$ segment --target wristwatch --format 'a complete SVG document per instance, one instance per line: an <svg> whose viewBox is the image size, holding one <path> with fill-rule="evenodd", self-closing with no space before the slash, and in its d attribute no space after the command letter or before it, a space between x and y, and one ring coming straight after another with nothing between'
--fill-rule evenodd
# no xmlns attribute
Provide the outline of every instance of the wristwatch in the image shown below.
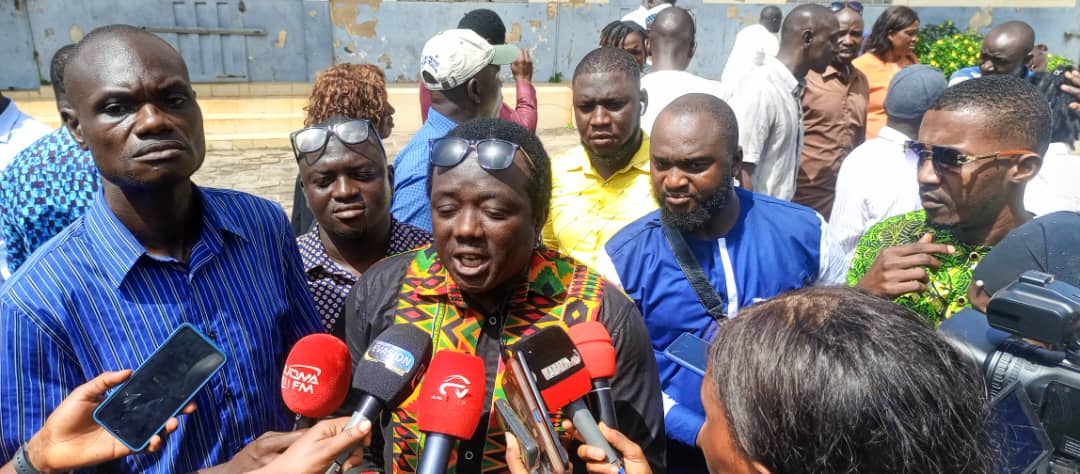
<svg viewBox="0 0 1080 474"><path fill-rule="evenodd" d="M35 467L33 466L25 452L26 445L24 444L16 451L12 459L12 460L16 474L44 474Z"/></svg>

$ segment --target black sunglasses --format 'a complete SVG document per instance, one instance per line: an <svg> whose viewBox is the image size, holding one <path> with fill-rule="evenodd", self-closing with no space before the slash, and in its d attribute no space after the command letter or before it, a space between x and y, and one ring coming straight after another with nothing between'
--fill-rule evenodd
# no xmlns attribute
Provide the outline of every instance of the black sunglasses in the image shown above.
<svg viewBox="0 0 1080 474"><path fill-rule="evenodd" d="M429 162L435 166L448 168L456 166L464 160L472 150L476 149L476 157L481 168L488 170L501 170L509 168L513 162L516 152L520 149L526 158L531 164L531 158L519 145L505 140L492 138L487 139L473 140L457 137L443 137L429 140Z"/></svg>
<svg viewBox="0 0 1080 474"><path fill-rule="evenodd" d="M979 160L1004 156L1026 155L1037 153L1024 149L1012 149L978 155L966 155L955 149L946 147L929 145L918 141L909 140L905 142L905 150L917 156L920 167L926 159L931 159L936 169L954 169L969 163Z"/></svg>
<svg viewBox="0 0 1080 474"><path fill-rule="evenodd" d="M291 143L297 160L303 157L309 166L314 164L323 156L330 137L335 135L344 145L356 145L368 141L373 141L385 155L385 150L379 136L372 123L366 119L352 119L345 121L328 125L314 126L295 131L290 134Z"/></svg>
<svg viewBox="0 0 1080 474"><path fill-rule="evenodd" d="M861 2L855 1L844 1L840 2L832 2L829 7L830 10L835 13L840 11L845 8L849 8L855 11L860 14L864 13L863 12L863 6Z"/></svg>

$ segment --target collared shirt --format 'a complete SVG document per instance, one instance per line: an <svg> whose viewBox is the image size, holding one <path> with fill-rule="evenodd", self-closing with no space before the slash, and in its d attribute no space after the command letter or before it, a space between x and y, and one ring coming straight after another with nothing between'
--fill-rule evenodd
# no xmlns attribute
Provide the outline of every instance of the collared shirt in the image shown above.
<svg viewBox="0 0 1080 474"><path fill-rule="evenodd" d="M358 281L349 296L344 309L346 341L354 361L362 357L368 346L384 329L393 324L410 324L427 329L442 328L435 338L437 346L471 353L484 359L486 386L484 410L473 438L459 442L450 462L458 473L506 472L504 435L491 408L494 398L500 398L503 365L500 361L505 345L533 332L539 327L566 326L590 313L609 330L616 353L616 372L610 383L620 430L642 447L653 469L662 472L664 464L663 419L659 382L644 323L633 302L613 285L590 270L550 249L535 251L526 274L535 276L516 288L501 311L486 313L468 302L431 247L390 257L368 270ZM364 454L369 467L389 472L404 472L418 453L395 451L404 443L413 443L419 435L415 422L396 422L389 416L382 416L380 429L374 429L372 446L387 440L381 452L373 447ZM577 300L579 310L570 315L563 311L573 294L583 288L593 296ZM408 407L418 394L418 388L402 405Z"/></svg>
<svg viewBox="0 0 1080 474"><path fill-rule="evenodd" d="M807 86L802 101L805 139L800 161L794 202L813 208L826 217L830 215L835 191L837 174L845 157L858 145L864 141L869 87L866 75L850 65L846 74L831 64L822 75L813 71L808 72L806 79Z"/></svg>
<svg viewBox="0 0 1080 474"><path fill-rule="evenodd" d="M0 113L0 172L4 169L13 157L27 147L52 130L38 122L28 115L20 111L13 100L9 98L8 106Z"/></svg>
<svg viewBox="0 0 1080 474"><path fill-rule="evenodd" d="M910 138L893 128L884 126L876 138L869 140L855 149L844 161L838 174L834 207L829 221L832 233L849 263L853 257L856 246L862 236L872 225L890 217L922 209L917 178L918 158L905 152L904 145Z"/></svg>
<svg viewBox="0 0 1080 474"><path fill-rule="evenodd" d="M712 340L718 329L717 322L707 313L675 258L661 225L660 211L654 211L622 229L606 245L606 259L597 269L620 285L636 303L647 325L659 371L664 400L666 433L669 439L681 445L669 442L669 473L700 473L706 471L694 442L705 418L700 392L702 377L665 356L664 351L681 333L688 332L707 340ZM736 188L740 209L738 220L725 236L717 240L699 240L684 234L684 238L708 279L726 305L725 312L733 317L742 308L784 292L817 283L830 284L843 282L844 260L832 247L824 220L814 211L803 206Z"/></svg>
<svg viewBox="0 0 1080 474"><path fill-rule="evenodd" d="M296 238L307 280L307 284L326 331L333 332L346 298L357 277L339 265L330 258L319 236L319 226L316 222L310 231ZM390 240L385 256L392 256L431 243L433 236L428 232L392 218Z"/></svg>
<svg viewBox="0 0 1080 474"><path fill-rule="evenodd" d="M391 212L396 219L430 232L432 228L431 219L430 198L427 192L427 185L429 162L429 140L446 136L457 124L433 108L428 111L428 118L406 146L398 154L394 161L394 190L392 199Z"/></svg>
<svg viewBox="0 0 1080 474"><path fill-rule="evenodd" d="M887 121L887 117L885 113L884 104L890 82L895 74L904 67L919 63L914 55L909 56L898 62L885 62L869 51L854 59L852 64L866 75L869 83L869 99L867 112L866 139L868 140L876 137L879 131Z"/></svg>
<svg viewBox="0 0 1080 474"><path fill-rule="evenodd" d="M741 80L742 76L764 64L766 57L776 57L779 46L779 36L758 23L742 28L737 34L726 62L721 77L721 83L736 83Z"/></svg>
<svg viewBox="0 0 1080 474"><path fill-rule="evenodd" d="M646 133L651 133L656 118L663 109L676 99L684 95L694 93L701 93L713 95L721 99L723 92L719 82L703 78L685 71L666 70L650 72L641 78L641 88L647 92L648 104L644 113L641 118L641 127Z"/></svg>
<svg viewBox="0 0 1080 474"><path fill-rule="evenodd" d="M1080 212L1080 193L1077 193L1076 184L1080 179L1080 157L1074 154L1069 144L1059 142L1050 144L1038 174L1025 187L1024 202L1026 210L1036 215L1043 215L1058 211Z"/></svg>
<svg viewBox="0 0 1080 474"><path fill-rule="evenodd" d="M65 127L61 127L32 144L17 155L0 176L0 234L6 237L8 252L8 267L14 272L31 253L84 213L94 198L101 182L100 176L89 151L80 148Z"/></svg>
<svg viewBox="0 0 1080 474"><path fill-rule="evenodd" d="M724 83L726 100L735 112L739 127L739 143L742 148L744 162L756 165L753 175L753 191L790 201L795 193L796 179L803 138L801 96L803 87L786 66L774 57L767 57L761 67L746 75L736 84Z"/></svg>
<svg viewBox="0 0 1080 474"><path fill-rule="evenodd" d="M855 286L866 273L883 249L917 242L926 233L933 233L933 242L955 246L956 253L949 255L934 255L942 263L938 271L928 269L929 283L928 290L908 293L898 297L893 301L912 310L924 317L927 321L936 325L960 310L971 307L967 295L975 266L992 248L988 246L972 245L961 242L946 229L932 227L926 223L926 215L924 209L889 218L871 227L858 243L847 280L849 285Z"/></svg>
<svg viewBox="0 0 1080 474"><path fill-rule="evenodd" d="M948 86L952 86L965 81L968 80L982 77L982 72L980 67L976 65L959 69L952 74L949 78ZM1024 73L1023 77L1027 79L1034 75L1034 72L1028 67L1024 66Z"/></svg>
<svg viewBox="0 0 1080 474"><path fill-rule="evenodd" d="M578 146L552 159L552 195L550 215L542 233L545 245L549 248L556 249L589 266L595 265L608 239L626 225L658 207L651 193L649 142L647 134L643 133L641 145L626 167L618 171L605 180L595 171L583 146Z"/></svg>
<svg viewBox="0 0 1080 474"><path fill-rule="evenodd" d="M191 323L222 347L228 357L225 365L193 399L199 410L182 418L160 453L127 456L108 468L108 472L186 473L225 462L266 430L290 430L293 418L280 401L280 374L288 349L302 336L322 330L302 274L300 258L282 208L268 201L238 192L196 188L202 212L202 227L188 262L151 255L115 215L100 192L84 215L39 249L0 290L0 441L0 461L10 459L17 447L41 427L47 415L77 386L103 372L139 367L180 324Z"/></svg>
<svg viewBox="0 0 1080 474"><path fill-rule="evenodd" d="M499 112L499 119L516 123L535 133L538 118L537 113L537 97L534 85L529 80L515 80L516 96L516 105L512 110L507 104L503 103ZM419 87L420 104L422 120L426 121L431 102L431 94L421 81Z"/></svg>

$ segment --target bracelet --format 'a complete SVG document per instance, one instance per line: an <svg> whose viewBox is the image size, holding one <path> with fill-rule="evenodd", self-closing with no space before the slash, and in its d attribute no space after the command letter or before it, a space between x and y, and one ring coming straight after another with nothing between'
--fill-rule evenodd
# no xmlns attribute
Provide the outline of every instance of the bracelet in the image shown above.
<svg viewBox="0 0 1080 474"><path fill-rule="evenodd" d="M16 474L44 474L35 467L33 466L25 452L26 445L24 444L16 451L12 459L12 460Z"/></svg>

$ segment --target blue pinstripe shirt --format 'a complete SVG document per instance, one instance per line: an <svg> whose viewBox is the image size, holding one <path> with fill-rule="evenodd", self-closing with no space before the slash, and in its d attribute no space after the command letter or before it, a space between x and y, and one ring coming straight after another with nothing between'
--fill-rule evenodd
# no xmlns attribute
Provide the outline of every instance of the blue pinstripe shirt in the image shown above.
<svg viewBox="0 0 1080 474"><path fill-rule="evenodd" d="M263 431L291 429L291 417L280 399L280 371L289 347L301 336L322 330L306 286L298 252L283 210L268 201L238 192L199 188L204 223L188 263L151 256L107 206L100 192L84 215L39 249L0 290L0 464L11 458L16 448L41 427L45 418L73 388L104 371L138 367L175 328L186 321L201 329L227 352L228 362L196 397L197 412L181 418L180 429L170 437L161 453L133 455L115 463L116 472L187 472L225 462Z"/></svg>

